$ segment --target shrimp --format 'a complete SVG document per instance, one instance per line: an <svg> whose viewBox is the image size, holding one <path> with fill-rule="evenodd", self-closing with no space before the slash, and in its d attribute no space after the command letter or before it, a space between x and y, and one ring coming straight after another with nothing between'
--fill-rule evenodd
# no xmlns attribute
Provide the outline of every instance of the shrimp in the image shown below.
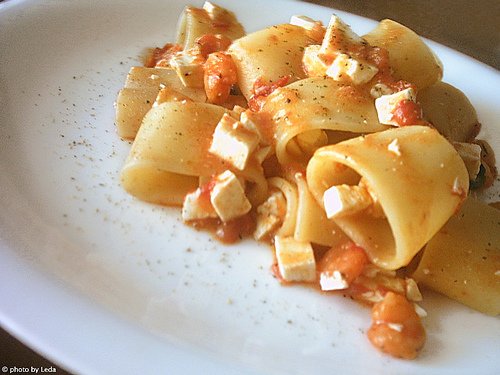
<svg viewBox="0 0 500 375"><path fill-rule="evenodd" d="M368 338L373 345L380 350L393 356L405 359L414 359L424 344L426 339L426 334L420 319L415 310L414 306L404 296L389 291L385 296L383 301L375 304L372 309L372 324L367 333Z"/></svg>
<svg viewBox="0 0 500 375"><path fill-rule="evenodd" d="M151 51L147 57L144 66L149 68L158 67L169 67L171 58L178 52L182 50L182 46L178 44L173 44L167 43L161 48L156 48Z"/></svg>
<svg viewBox="0 0 500 375"><path fill-rule="evenodd" d="M237 83L237 71L236 66L230 55L223 52L214 52L209 55L204 66L204 84L208 102L216 104L222 104L227 100L230 94L231 86Z"/></svg>
<svg viewBox="0 0 500 375"><path fill-rule="evenodd" d="M336 272L340 273L347 286L353 282L362 272L366 264L368 264L368 257L363 249L352 242L348 242L338 247L332 248L326 252L319 262L318 269L321 274L333 275Z"/></svg>
<svg viewBox="0 0 500 375"><path fill-rule="evenodd" d="M206 59L211 53L221 51L225 51L233 41L229 38L220 34L206 34L196 39L195 43L199 50L199 53Z"/></svg>

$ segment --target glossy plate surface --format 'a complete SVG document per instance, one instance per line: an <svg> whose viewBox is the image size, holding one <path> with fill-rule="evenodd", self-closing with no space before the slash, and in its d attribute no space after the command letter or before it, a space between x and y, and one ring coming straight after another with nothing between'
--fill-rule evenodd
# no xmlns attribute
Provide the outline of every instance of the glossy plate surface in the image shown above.
<svg viewBox="0 0 500 375"><path fill-rule="evenodd" d="M179 210L144 204L127 195L120 186L118 175L130 145L116 137L113 103L130 67L140 64L140 55L146 47L159 46L174 40L176 21L186 1L111 1L104 2L12 1L0 4L0 301L0 322L5 328L59 364L81 373L228 373L310 374L315 373L382 373L386 374L471 373L491 374L498 370L499 319L482 315L441 297L428 292L422 305L430 315L425 321L429 340L418 361L409 362L392 359L375 351L364 337L370 323L369 310L341 297L324 296L307 287L281 287L268 270L273 258L269 248L249 240L235 246L223 246L182 224ZM445 80L463 90L475 105L484 129L482 134L500 155L498 90L500 79L497 71L435 43L431 44L445 65ZM292 14L304 14L327 22L332 10L298 2L254 0L220 2L236 13L248 32L288 20ZM359 34L369 31L376 23L337 11ZM487 198L498 200L498 190Z"/></svg>

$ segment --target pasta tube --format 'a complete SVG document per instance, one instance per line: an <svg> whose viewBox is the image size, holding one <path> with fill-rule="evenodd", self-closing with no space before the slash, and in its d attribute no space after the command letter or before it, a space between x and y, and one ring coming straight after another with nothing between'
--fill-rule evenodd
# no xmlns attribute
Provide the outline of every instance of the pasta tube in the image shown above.
<svg viewBox="0 0 500 375"><path fill-rule="evenodd" d="M480 129L480 124L478 120L476 112L469 100L461 91L449 84L442 82L438 82L433 85L425 89L418 92L417 98L422 108L425 118L443 135L451 141L460 142L468 142L474 139Z"/></svg>
<svg viewBox="0 0 500 375"><path fill-rule="evenodd" d="M236 65L238 73L238 84L243 95L249 100L254 93L254 84L259 81L263 84L267 84L275 82L282 78L286 78L288 83L301 79L306 76L302 66L302 55L305 47L316 42L308 31L304 27L288 24L282 24L257 31L235 41L228 50Z"/></svg>
<svg viewBox="0 0 500 375"><path fill-rule="evenodd" d="M427 287L484 313L492 315L500 315L500 211L484 203L472 198L468 198L458 214L453 216L446 224L428 243L418 266L413 275L416 280Z"/></svg>
<svg viewBox="0 0 500 375"><path fill-rule="evenodd" d="M392 20L386 19L380 22L377 27L363 37L370 45L375 46L382 47L388 50L389 54L389 63L395 78L407 81L416 85L418 89L423 89L432 85L441 79L443 75L443 66L437 57L425 43L422 38L410 29Z"/></svg>
<svg viewBox="0 0 500 375"><path fill-rule="evenodd" d="M319 149L307 165L307 179L309 188L319 204L323 205L324 194L331 186L359 184L362 177L362 186L367 187L375 203L380 206L383 216L377 210L365 209L349 215L341 215L334 218L337 225L355 242L364 248L374 264L385 269L396 269L406 265L425 244L457 210L468 192L469 182L467 171L461 158L451 144L434 129L423 126L409 126L363 136Z"/></svg>
<svg viewBox="0 0 500 375"><path fill-rule="evenodd" d="M268 97L262 111L270 114L275 124L276 154L280 163L285 164L293 161L306 162L312 155L315 149L300 153L294 153L290 146L291 141L298 136L314 130L329 130L342 133L346 132L351 133L353 137L360 133L370 133L383 130L388 127L379 123L373 100L369 95L359 92L351 86L347 86L326 77L314 77L298 81L277 90ZM320 143L317 148L324 145Z"/></svg>
<svg viewBox="0 0 500 375"><path fill-rule="evenodd" d="M216 175L228 169L228 164L208 151L211 143L214 130L220 119L226 110L221 107L205 103L187 102L167 102L151 109L146 115L134 142L121 174L121 180L125 189L131 194L142 200L155 203L173 205L181 205L185 195L197 187L199 177ZM253 203L258 203L264 200L267 192L267 183L263 174L262 167L253 159L244 170L238 172L241 177L250 183L248 198Z"/></svg>
<svg viewBox="0 0 500 375"><path fill-rule="evenodd" d="M207 1L206 1L201 9L190 6L186 7L181 15L177 28L177 43L183 46L184 50L188 50L194 46L197 39L206 34L220 34L233 40L241 37L245 34L243 26L238 22L234 13L224 8Z"/></svg>
<svg viewBox="0 0 500 375"><path fill-rule="evenodd" d="M178 77L175 71L171 69L159 68L132 67L126 79L124 88L120 90L115 104L117 133L120 137L128 139L133 139L136 135L144 116L152 106L161 88L169 88L195 101L202 102L206 102L206 96L203 89L185 87Z"/></svg>

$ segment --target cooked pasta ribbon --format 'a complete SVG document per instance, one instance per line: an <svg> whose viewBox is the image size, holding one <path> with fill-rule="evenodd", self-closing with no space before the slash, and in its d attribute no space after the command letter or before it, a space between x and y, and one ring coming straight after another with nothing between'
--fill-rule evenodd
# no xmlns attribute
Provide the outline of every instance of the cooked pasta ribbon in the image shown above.
<svg viewBox="0 0 500 375"><path fill-rule="evenodd" d="M187 102L167 102L151 109L144 118L143 123L135 139L121 175L122 184L129 193L142 200L155 203L173 205L182 205L184 196L198 186L198 180L200 176L210 176L221 173L229 168L228 164L208 151L211 143L214 130L220 119L227 110L221 107L205 103ZM239 175L249 183L248 199L253 203L259 203L263 201L267 192L267 184L260 164L253 160L243 171L238 171ZM149 186L144 181L149 181Z"/></svg>
<svg viewBox="0 0 500 375"><path fill-rule="evenodd" d="M319 142L309 142L310 147L301 147L299 152L294 152L293 148L296 144L294 139L298 137L300 146L300 136L306 136L313 131L327 130L345 137L354 137L359 134L370 133L384 130L388 127L379 123L373 99L368 95L359 91L352 87L335 81L327 77L312 77L295 82L285 87L275 90L267 99L262 111L270 114L275 125L276 153L279 163L286 164L294 161L303 163L307 162L317 148L326 144ZM336 136L329 133L326 138ZM331 142L327 138L325 142Z"/></svg>
<svg viewBox="0 0 500 375"><path fill-rule="evenodd" d="M308 242L325 246L336 247L349 239L335 222L327 218L323 209L316 201L310 192L304 175L298 172L295 176L297 185L298 195L298 200L295 229L293 235L295 240L306 243Z"/></svg>
<svg viewBox="0 0 500 375"><path fill-rule="evenodd" d="M386 19L380 22L377 27L362 37L371 45L385 48L389 54L389 63L392 71L395 78L410 82L417 86L418 89L423 89L432 85L441 79L443 75L443 67L441 62L431 49L427 46L423 39L412 30L392 20Z"/></svg>
<svg viewBox="0 0 500 375"><path fill-rule="evenodd" d="M185 51L195 46L197 39L206 34L220 34L233 40L239 38L245 35L244 27L238 21L234 13L213 3L206 1L201 9L191 6L186 7L180 17L177 27L177 43L183 46Z"/></svg>
<svg viewBox="0 0 500 375"><path fill-rule="evenodd" d="M128 75L123 89L120 90L115 104L116 114L116 123L118 135L123 138L128 139L132 139L135 137L143 119L146 114L152 106L158 94L162 88L169 88L197 102L206 102L206 96L203 89L186 87L182 83L173 69L159 68L132 67Z"/></svg>
<svg viewBox="0 0 500 375"><path fill-rule="evenodd" d="M385 269L396 269L408 264L415 255L426 243L457 210L467 194L469 185L468 173L461 158L451 144L434 129L423 126L400 127L349 140L318 149L307 166L307 181L311 192L319 204L323 205L324 194L331 186L346 185L357 185L361 179L382 209L384 215L376 214L370 209L361 210L352 214L334 217L336 224L355 242L365 249L373 263Z"/></svg>
<svg viewBox="0 0 500 375"><path fill-rule="evenodd" d="M443 135L451 141L458 142L469 142L477 136L481 127L477 117L476 111L465 94L456 88L449 84L444 82L437 82L431 86L419 91L417 97L418 101L422 107L424 117Z"/></svg>
<svg viewBox="0 0 500 375"><path fill-rule="evenodd" d="M306 77L302 64L302 58L305 46L318 42L306 28L289 24L279 24L247 35L235 41L230 47L228 51L231 55L236 65L238 73L238 86L247 100L253 96L255 83L271 84L286 77L287 84Z"/></svg>
<svg viewBox="0 0 500 375"><path fill-rule="evenodd" d="M500 211L469 196L458 214L453 216L426 245L423 255L413 276L419 282L427 287L477 310L490 315L500 315Z"/></svg>

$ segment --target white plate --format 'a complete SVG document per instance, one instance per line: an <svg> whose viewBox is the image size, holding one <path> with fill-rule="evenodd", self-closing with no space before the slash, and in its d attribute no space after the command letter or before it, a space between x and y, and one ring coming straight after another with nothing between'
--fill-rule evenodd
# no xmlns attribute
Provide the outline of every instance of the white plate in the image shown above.
<svg viewBox="0 0 500 375"><path fill-rule="evenodd" d="M117 138L113 122L113 102L130 66L140 63L138 57L146 46L157 46L173 40L176 20L185 1L112 1L103 2L13 1L0 4L0 301L0 322L8 330L51 359L72 370L87 373L268 373L273 374L352 373L492 373L497 370L500 320L477 313L429 292L423 305L430 315L425 321L429 341L418 360L409 362L392 359L375 351L364 336L370 323L369 310L343 298L325 297L306 287L281 287L268 270L273 258L269 249L250 241L234 246L222 246L204 235L182 225L178 209L163 208L139 202L126 194L119 185L118 174L130 145ZM445 80L461 88L472 100L484 125L484 135L500 155L498 123L500 116L497 97L500 80L498 72L435 43L431 44L445 64ZM298 2L254 0L250 2L224 0L219 2L236 12L248 31L288 20L291 14L305 14L327 21L331 10ZM338 11L360 34L369 30L375 23Z"/></svg>

